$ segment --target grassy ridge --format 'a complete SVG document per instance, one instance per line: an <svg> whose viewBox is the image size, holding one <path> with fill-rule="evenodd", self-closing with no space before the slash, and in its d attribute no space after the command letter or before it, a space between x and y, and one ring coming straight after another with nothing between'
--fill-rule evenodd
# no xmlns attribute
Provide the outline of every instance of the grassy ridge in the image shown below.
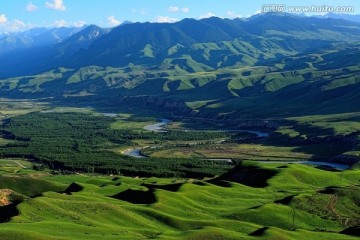
<svg viewBox="0 0 360 240"><path fill-rule="evenodd" d="M269 186L264 188L254 188L232 182L230 187L223 187L200 181L180 181L180 189L169 190L165 186L175 181L170 179L139 179L122 177L118 179L104 176L47 176L47 180L66 186L75 181L85 188L81 191L67 195L50 192L45 193L40 197L34 198L19 205L20 216L15 217L8 223L0 224L0 232L3 239L93 239L97 238L108 239L141 239L145 238L172 239L215 239L219 238L232 239L246 238L251 239L258 235L265 238L306 239L353 239L355 238L337 233L346 228L351 221L346 223L340 220L347 217L354 222L359 215L357 202L359 174L356 170L340 173L328 172L311 167L298 165L291 165L286 168L276 168L282 164L273 164L265 167L279 172L275 176L268 180ZM150 204L136 204L110 197L129 189L136 191L151 191L157 202ZM337 191L329 194L319 191L329 186L337 186ZM333 207L327 207L327 202L331 203L331 196L336 196L338 200ZM281 200L290 196L295 196L286 203ZM163 189L156 188L156 184L164 185ZM336 210L337 217L333 217L333 209ZM142 183L147 183L146 188Z"/></svg>
<svg viewBox="0 0 360 240"><path fill-rule="evenodd" d="M60 191L65 190L66 186L62 184L55 183L40 179L33 178L25 176L0 176L0 189L4 189L8 188L19 193L30 197L39 195L40 194L47 191Z"/></svg>
<svg viewBox="0 0 360 240"><path fill-rule="evenodd" d="M341 114L315 115L298 117L292 118L288 118L288 123L291 127L284 126L279 129L278 132L289 135L291 137L302 136L306 138L317 137L324 137L338 135L347 135L359 131L360 127L360 113L354 112L355 113Z"/></svg>
<svg viewBox="0 0 360 240"><path fill-rule="evenodd" d="M154 149L146 149L142 151L148 155L154 157L162 157L167 156L203 158L234 158L246 160L279 160L294 161L311 159L315 155L304 152L297 151L297 147L287 146L282 146L271 144L268 145L263 143L252 143L248 144L210 144L187 146L172 146L161 148L161 147Z"/></svg>

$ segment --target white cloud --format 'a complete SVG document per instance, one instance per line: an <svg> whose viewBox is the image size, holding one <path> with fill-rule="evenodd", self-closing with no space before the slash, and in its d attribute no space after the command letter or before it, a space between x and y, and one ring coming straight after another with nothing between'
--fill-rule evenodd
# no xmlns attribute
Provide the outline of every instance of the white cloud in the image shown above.
<svg viewBox="0 0 360 240"><path fill-rule="evenodd" d="M29 3L28 4L26 8L26 11L32 12L37 10L39 8L31 2Z"/></svg>
<svg viewBox="0 0 360 240"><path fill-rule="evenodd" d="M182 12L187 13L189 12L189 8L187 7L185 7L181 9Z"/></svg>
<svg viewBox="0 0 360 240"><path fill-rule="evenodd" d="M121 21L118 20L114 17L116 16L111 15L113 16L109 16L107 19L109 25L112 26L116 26L121 24Z"/></svg>
<svg viewBox="0 0 360 240"><path fill-rule="evenodd" d="M227 17L232 18L241 18L242 16L242 15L234 13L233 11L228 11L226 12L227 16Z"/></svg>
<svg viewBox="0 0 360 240"><path fill-rule="evenodd" d="M23 21L16 19L12 21L11 21L9 25L9 30L12 31L21 31L27 28L26 24Z"/></svg>
<svg viewBox="0 0 360 240"><path fill-rule="evenodd" d="M0 33L3 32L17 32L24 31L32 27L32 25L30 24L25 24L23 21L16 19L12 20L10 20L2 23L1 25L0 23ZM2 16L3 15L0 15L0 21Z"/></svg>
<svg viewBox="0 0 360 240"><path fill-rule="evenodd" d="M47 8L56 10L61 11L65 11L66 9L65 4L64 6L63 0L54 0L51 2L46 2L45 5Z"/></svg>
<svg viewBox="0 0 360 240"><path fill-rule="evenodd" d="M189 12L189 8L187 7L180 8L177 6L170 6L168 9L168 11L173 13L180 12L186 13Z"/></svg>
<svg viewBox="0 0 360 240"><path fill-rule="evenodd" d="M20 27L25 27L26 25L23 21L16 19L14 20L13 21L14 25L16 25Z"/></svg>
<svg viewBox="0 0 360 240"><path fill-rule="evenodd" d="M254 12L254 16L255 15L262 13L262 11L260 10L258 10Z"/></svg>
<svg viewBox="0 0 360 240"><path fill-rule="evenodd" d="M155 22L162 23L170 23L174 22L179 21L178 19L169 17L170 16L158 16L155 18Z"/></svg>
<svg viewBox="0 0 360 240"><path fill-rule="evenodd" d="M179 12L179 8L176 6L170 6L168 9L169 12Z"/></svg>
<svg viewBox="0 0 360 240"><path fill-rule="evenodd" d="M5 23L7 22L7 18L6 18L5 14L1 14L3 15L0 15L0 24Z"/></svg>
<svg viewBox="0 0 360 240"><path fill-rule="evenodd" d="M77 27L81 27L87 24L86 23L85 21L77 21L73 23L73 26Z"/></svg>
<svg viewBox="0 0 360 240"><path fill-rule="evenodd" d="M56 20L54 23L55 27L64 27L68 25L68 23L64 20Z"/></svg>
<svg viewBox="0 0 360 240"><path fill-rule="evenodd" d="M204 14L199 17L199 19L210 18L211 17L215 17L216 15L211 12L207 12L209 13Z"/></svg>

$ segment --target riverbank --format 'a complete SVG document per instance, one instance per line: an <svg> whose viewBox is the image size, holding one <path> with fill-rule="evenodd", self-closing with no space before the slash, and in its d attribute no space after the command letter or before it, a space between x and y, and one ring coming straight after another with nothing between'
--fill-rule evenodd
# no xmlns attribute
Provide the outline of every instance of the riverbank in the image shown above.
<svg viewBox="0 0 360 240"><path fill-rule="evenodd" d="M160 122L148 125L146 125L143 129L148 131L159 132L166 132L165 126L166 127L171 121L172 120L162 118L161 120L160 118ZM269 133L265 132L250 130L209 130L207 131L214 132L231 132L248 133L255 134L257 138L267 138L269 135ZM147 146L145 147L129 148L124 151L120 152L124 155L137 158L144 158L147 156L142 155L141 152L142 149L147 148ZM224 140L221 140L216 143L220 144L224 142ZM226 159L227 161L231 161L231 159ZM185 131L185 132L190 130L182 130ZM209 160L214 160L212 159L206 159ZM208 130L203 130L206 131Z"/></svg>

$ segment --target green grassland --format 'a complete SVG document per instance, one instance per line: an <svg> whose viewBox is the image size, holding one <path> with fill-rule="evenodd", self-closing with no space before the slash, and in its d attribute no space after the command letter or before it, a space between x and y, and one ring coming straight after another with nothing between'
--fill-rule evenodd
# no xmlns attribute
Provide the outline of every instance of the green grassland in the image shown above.
<svg viewBox="0 0 360 240"><path fill-rule="evenodd" d="M150 125L156 123L156 121L147 121L135 122L123 120L117 120L117 121L111 124L111 128L115 130L124 129L135 129L140 130L144 128L145 126Z"/></svg>
<svg viewBox="0 0 360 240"><path fill-rule="evenodd" d="M91 175L51 175L35 178L2 176L2 187L13 187L16 192L29 196L42 191L41 196L29 198L18 205L19 215L11 218L9 222L0 224L1 239L142 239L146 238L165 239L256 239L260 237L268 239L355 239L355 236L339 234L343 229L358 224L359 208L359 170L350 170L343 172L329 172L311 167L298 165L290 165L285 168L279 168L280 164L269 164L260 168L266 171L272 171L276 173L272 178L260 180L268 183L265 188L257 188L232 181L228 187L221 186L211 181L184 179L137 178ZM59 193L74 182L82 187L70 194ZM16 184L21 181L26 182L32 192L25 190ZM330 185L334 192L326 190ZM38 186L35 190L30 186Z"/></svg>
<svg viewBox="0 0 360 240"><path fill-rule="evenodd" d="M337 135L345 135L353 133L359 131L360 127L360 113L354 112L355 113L339 114L316 115L297 117L287 119L290 126L282 126L278 131L279 133L293 137L302 136L306 138L309 137L323 137Z"/></svg>
<svg viewBox="0 0 360 240"><path fill-rule="evenodd" d="M9 143L14 142L8 139L0 138L0 146L4 146Z"/></svg>
<svg viewBox="0 0 360 240"><path fill-rule="evenodd" d="M345 156L351 156L356 158L360 157L359 151L360 147L359 139L360 123L360 116L358 112L352 112L354 113L340 114L315 115L291 118L288 118L281 127L277 129L275 133L278 138L283 138L287 141L295 141L299 140L304 141L308 141L327 142L327 140L335 137L336 135L338 139L347 139L346 143L337 142L333 143L323 144L323 147L315 145L312 150L310 146L306 147L312 152L317 149L323 149L320 151L324 154L335 156L341 154Z"/></svg>
<svg viewBox="0 0 360 240"><path fill-rule="evenodd" d="M297 151L297 147L269 145L262 143L257 143L247 144L210 144L187 146L175 146L162 148L148 149L143 150L144 154L154 157L161 157L166 156L181 157L188 158L186 157L204 158L202 159L211 158L228 158L232 159L255 160L276 160L291 161L308 160L314 157L315 155L304 152Z"/></svg>
<svg viewBox="0 0 360 240"><path fill-rule="evenodd" d="M0 99L0 119L3 119L12 116L20 115L29 113L35 111L39 111L47 107L47 103L36 102L31 100L22 100L4 99Z"/></svg>
<svg viewBox="0 0 360 240"><path fill-rule="evenodd" d="M23 172L25 173L23 174L28 174L21 170L26 169L23 167L30 168L33 166L28 162L21 159L0 159L0 173L3 174L20 174L18 173Z"/></svg>

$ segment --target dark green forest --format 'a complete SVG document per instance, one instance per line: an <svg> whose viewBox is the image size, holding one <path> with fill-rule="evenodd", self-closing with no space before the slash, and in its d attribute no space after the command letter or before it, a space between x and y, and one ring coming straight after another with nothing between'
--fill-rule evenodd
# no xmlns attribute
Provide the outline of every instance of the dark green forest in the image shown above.
<svg viewBox="0 0 360 240"><path fill-rule="evenodd" d="M112 130L109 125L116 120L109 117L77 113L33 113L15 117L5 120L2 126L1 131L4 137L15 141L0 148L0 157L18 157L32 159L54 170L104 173L108 174L112 173L130 175L169 177L179 176L196 177L213 176L221 173L232 167L232 164L204 160L155 158L137 159L121 155L116 152L116 148L123 145L133 145L132 140L139 139L147 139L156 141L173 140L198 140L225 137L231 133L213 132L196 132L172 131L160 133L135 130Z"/></svg>

